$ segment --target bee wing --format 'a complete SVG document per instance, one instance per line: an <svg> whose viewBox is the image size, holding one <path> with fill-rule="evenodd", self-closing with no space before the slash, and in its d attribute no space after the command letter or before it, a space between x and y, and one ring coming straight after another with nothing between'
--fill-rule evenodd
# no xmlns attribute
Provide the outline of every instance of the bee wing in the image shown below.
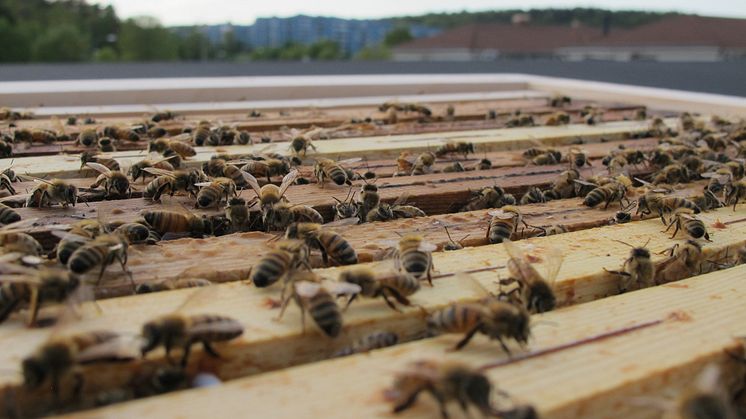
<svg viewBox="0 0 746 419"><path fill-rule="evenodd" d="M336 296L347 295L352 295L357 294L361 292L361 288L359 285L346 282L326 281L322 283L323 288L330 293Z"/></svg>
<svg viewBox="0 0 746 419"><path fill-rule="evenodd" d="M160 176L161 175L173 177L175 176L173 172L168 170L161 169L153 167L148 167L143 169L143 172L144 171L151 174Z"/></svg>
<svg viewBox="0 0 746 419"><path fill-rule="evenodd" d="M488 211L488 214L497 218L506 220L508 219L512 219L514 216L514 214L503 210L498 209L494 210Z"/></svg>
<svg viewBox="0 0 746 419"><path fill-rule="evenodd" d="M409 193L405 192L398 197L392 205L402 205L409 199L410 195Z"/></svg>
<svg viewBox="0 0 746 419"><path fill-rule="evenodd" d="M296 293L300 296L306 298L311 298L317 294L322 287L323 286L319 283L307 281L299 281L294 284Z"/></svg>
<svg viewBox="0 0 746 419"><path fill-rule="evenodd" d="M388 239L390 240L382 240L378 242L381 246L388 248L398 248L399 244L399 240L392 240Z"/></svg>
<svg viewBox="0 0 746 419"><path fill-rule="evenodd" d="M362 161L362 159L361 157L357 157L355 158L351 158L338 161L337 162L338 164L343 165L355 163Z"/></svg>
<svg viewBox="0 0 746 419"><path fill-rule="evenodd" d="M418 250L422 252L431 252L437 250L437 245L433 243L424 241L421 241L418 247Z"/></svg>
<svg viewBox="0 0 746 419"><path fill-rule="evenodd" d="M552 286L557 277L560 269L563 262L563 255L559 249L555 247L550 247L546 249L546 273L545 280Z"/></svg>
<svg viewBox="0 0 746 419"><path fill-rule="evenodd" d="M107 167L99 163L93 162L87 162L86 165L104 175L109 176L111 175L111 170Z"/></svg>
<svg viewBox="0 0 746 419"><path fill-rule="evenodd" d="M296 168L284 176L279 192L280 196L283 196L287 190L295 181L299 175L299 172Z"/></svg>
<svg viewBox="0 0 746 419"><path fill-rule="evenodd" d="M238 160L234 160L226 161L226 164L235 165L243 165L247 164L251 162L255 162L257 160L241 159L236 159Z"/></svg>
<svg viewBox="0 0 746 419"><path fill-rule="evenodd" d="M163 157L153 160L152 163L153 165L166 161L176 158L179 155L174 155L167 157Z"/></svg>
<svg viewBox="0 0 746 419"><path fill-rule="evenodd" d="M576 179L573 180L573 181L579 184L587 186L597 187L600 185L597 185L597 184L585 181Z"/></svg>
<svg viewBox="0 0 746 419"><path fill-rule="evenodd" d="M69 240L78 242L83 243L89 243L92 239L72 233L63 231L52 231L51 234L61 239Z"/></svg>
<svg viewBox="0 0 746 419"><path fill-rule="evenodd" d="M359 218L355 217L349 217L324 224L324 227L340 227L344 226L355 225L359 223L360 222Z"/></svg>
<svg viewBox="0 0 746 419"><path fill-rule="evenodd" d="M94 345L79 352L76 356L77 363L83 364L115 360L122 361L134 360L140 357L141 339L133 336L119 336L96 345Z"/></svg>
<svg viewBox="0 0 746 419"><path fill-rule="evenodd" d="M219 287L215 286L204 286L206 287L201 287L193 292L176 308L175 312L183 311L191 307L196 307L203 304L212 302L217 301L215 297L218 291L219 291Z"/></svg>
<svg viewBox="0 0 746 419"><path fill-rule="evenodd" d="M731 176L727 174L723 174L715 172L706 172L699 175L705 178L710 178L715 179L718 183L722 185L727 184L730 180Z"/></svg>
<svg viewBox="0 0 746 419"><path fill-rule="evenodd" d="M258 196L262 195L261 194L261 189L256 178L251 174L245 171L241 170L241 174L245 180Z"/></svg>
<svg viewBox="0 0 746 419"><path fill-rule="evenodd" d="M194 185L198 187L206 187L211 185L213 183L208 181L209 182L203 182L195 183Z"/></svg>
<svg viewBox="0 0 746 419"><path fill-rule="evenodd" d="M25 177L31 179L35 182L40 183L52 184L52 182L45 179L40 178L28 175L28 174L25 175Z"/></svg>
<svg viewBox="0 0 746 419"><path fill-rule="evenodd" d="M474 276L469 274L465 272L459 272L454 275L459 281L476 292L478 295L485 297L490 297L494 295L488 291Z"/></svg>

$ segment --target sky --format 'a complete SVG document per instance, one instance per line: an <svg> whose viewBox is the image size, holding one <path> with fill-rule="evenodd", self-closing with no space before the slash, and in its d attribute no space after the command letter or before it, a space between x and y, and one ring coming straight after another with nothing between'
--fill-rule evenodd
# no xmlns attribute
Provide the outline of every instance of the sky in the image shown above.
<svg viewBox="0 0 746 419"><path fill-rule="evenodd" d="M374 18L422 14L432 12L476 11L500 9L553 7L557 8L586 7L685 12L711 16L734 17L746 18L746 0L596 0L592 1L562 0L463 0L456 1L428 0L159 0L88 0L92 4L113 5L119 16L123 18L146 15L157 17L165 26L220 23L251 24L258 17L268 17L273 16L286 17L300 14L330 16L349 18Z"/></svg>

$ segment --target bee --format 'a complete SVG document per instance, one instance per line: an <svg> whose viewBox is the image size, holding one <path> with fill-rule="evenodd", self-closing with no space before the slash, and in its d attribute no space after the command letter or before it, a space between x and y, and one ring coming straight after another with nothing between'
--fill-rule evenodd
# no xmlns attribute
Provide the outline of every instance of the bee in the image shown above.
<svg viewBox="0 0 746 419"><path fill-rule="evenodd" d="M410 174L413 166L413 162L411 159L411 153L407 151L402 151L397 158L397 171L394 176L408 175Z"/></svg>
<svg viewBox="0 0 746 419"><path fill-rule="evenodd" d="M392 332L378 331L364 336L353 343L353 344L338 351L333 355L336 357L347 356L360 353L366 353L371 351L396 345L399 341L399 338L397 334Z"/></svg>
<svg viewBox="0 0 746 419"><path fill-rule="evenodd" d="M733 210L735 211L737 205L740 200L746 198L746 179L741 180L737 181L726 184L724 189L725 203L729 206L733 203Z"/></svg>
<svg viewBox="0 0 746 419"><path fill-rule="evenodd" d="M117 196L131 196L131 188L129 180L125 174L117 170L115 171L111 170L102 164L93 162L87 162L86 166L99 172L100 174L96 181L89 188L94 189L103 184L106 198Z"/></svg>
<svg viewBox="0 0 746 419"><path fill-rule="evenodd" d="M321 215L311 207L303 206L293 206L287 205L287 200L284 196L287 190L294 182L299 175L298 170L294 170L284 176L280 187L270 183L260 187L255 177L247 172L243 172L244 179L256 194L256 198L248 205L251 206L258 202L262 212L262 219L265 229L269 230L282 229L286 227L289 222L297 217L302 218L306 218L323 221Z"/></svg>
<svg viewBox="0 0 746 419"><path fill-rule="evenodd" d="M435 333L464 333L464 337L454 346L452 350L458 350L464 347L476 333L481 333L492 339L498 340L502 348L507 354L512 354L504 341L505 338L515 339L519 344L527 343L530 333L530 317L525 308L491 298L487 298L479 303L454 303L431 314L427 320L428 331Z"/></svg>
<svg viewBox="0 0 746 419"><path fill-rule="evenodd" d="M693 386L683 391L671 405L670 410L665 417L677 417L687 419L709 418L734 419L740 417L736 407L733 403L728 389L723 379L721 368L715 364L709 364L704 368L696 379Z"/></svg>
<svg viewBox="0 0 746 419"><path fill-rule="evenodd" d="M656 266L655 278L657 283L661 284L676 281L687 278L693 275L701 274L703 258L702 246L694 240L688 240L682 244L678 243L671 248L668 258Z"/></svg>
<svg viewBox="0 0 746 419"><path fill-rule="evenodd" d="M307 136L301 135L302 136L297 136L293 138L290 144L289 149L293 151L297 155L301 155L305 156L307 152L308 148L310 148L316 151L316 147L313 144L311 139Z"/></svg>
<svg viewBox="0 0 746 419"><path fill-rule="evenodd" d="M546 152L536 155L532 158L531 158L530 162L535 165L550 165L559 164L562 159L562 155L560 151L554 150L547 150Z"/></svg>
<svg viewBox="0 0 746 419"><path fill-rule="evenodd" d="M157 152L162 153L169 149L174 151L182 158L192 157L196 155L196 150L189 144L185 142L168 138L159 138L150 142L148 148L148 152Z"/></svg>
<svg viewBox="0 0 746 419"><path fill-rule="evenodd" d="M225 215L230 221L232 226L235 231L248 231L250 224L250 215L249 210L244 199L239 197L233 197L229 199L225 208Z"/></svg>
<svg viewBox="0 0 746 419"><path fill-rule="evenodd" d="M609 174L613 176L627 173L628 171L627 167L629 163L624 155L613 155L609 160L604 159L603 164L607 166Z"/></svg>
<svg viewBox="0 0 746 419"><path fill-rule="evenodd" d="M725 206L725 204L717 198L713 192L706 187L705 187L702 195L694 197L691 201L698 207L704 211L715 209Z"/></svg>
<svg viewBox="0 0 746 419"><path fill-rule="evenodd" d="M442 171L444 173L449 173L462 172L466 171L466 168L459 162L453 162L453 163L443 168Z"/></svg>
<svg viewBox="0 0 746 419"><path fill-rule="evenodd" d="M469 142L447 142L436 149L435 154L436 157L442 157L449 154L456 153L461 154L466 158L469 153L474 153L475 151L473 143Z"/></svg>
<svg viewBox="0 0 746 419"><path fill-rule="evenodd" d="M113 126L107 126L109 127L104 127L102 132L104 137L110 137L117 140L124 140L132 142L136 142L140 141L140 135L134 130L130 128L121 127Z"/></svg>
<svg viewBox="0 0 746 419"><path fill-rule="evenodd" d="M303 222L321 224L324 222L323 218L320 213L310 206L297 204L290 204L286 202L279 202L265 209L262 215L263 224L267 231L273 231L284 230L291 224L295 222Z"/></svg>
<svg viewBox="0 0 746 419"><path fill-rule="evenodd" d="M128 276L134 292L135 285L131 273L126 267L129 243L121 234L102 234L91 240L85 237L76 235L68 234L67 237L84 242L84 244L74 251L70 256L67 263L68 270L73 273L81 275L91 271L94 267L100 267L99 275L96 284L97 287L100 283L107 267L117 261L120 265L123 271Z"/></svg>
<svg viewBox="0 0 746 419"><path fill-rule="evenodd" d="M663 222L666 223L664 215L673 212L679 208L685 208L689 209L695 214L701 213L701 209L692 201L686 198L666 196L661 192L665 191L660 189L647 192L638 199L637 210L637 214L648 215L654 212L658 214Z"/></svg>
<svg viewBox="0 0 746 419"><path fill-rule="evenodd" d="M546 126L553 126L566 125L570 123L570 115L564 112L558 112L549 116L545 123Z"/></svg>
<svg viewBox="0 0 746 419"><path fill-rule="evenodd" d="M2 158L6 158L11 156L13 152L12 140L10 140L3 135L4 136L0 136L0 157Z"/></svg>
<svg viewBox="0 0 746 419"><path fill-rule="evenodd" d="M687 183L690 179L689 171L682 165L677 163L673 163L666 166L653 176L652 184L659 184L664 183L668 184Z"/></svg>
<svg viewBox="0 0 746 419"><path fill-rule="evenodd" d="M493 165L491 161L485 157L480 160L475 167L476 170L487 170L491 169Z"/></svg>
<svg viewBox="0 0 746 419"><path fill-rule="evenodd" d="M240 169L257 177L266 177L268 182L270 182L272 176L284 176L291 172L290 164L285 160L271 158L264 160L251 160L245 163Z"/></svg>
<svg viewBox="0 0 746 419"><path fill-rule="evenodd" d="M360 292L360 287L354 284L328 281L321 283L317 275L309 271L294 272L292 279L288 283L293 290L284 297L277 321L281 319L291 299L295 301L301 310L302 329L305 334L305 312L309 314L322 332L331 339L337 337L341 332L343 325L342 313L336 302L336 297L340 295L347 295Z"/></svg>
<svg viewBox="0 0 746 419"><path fill-rule="evenodd" d="M479 191L472 192L472 197L466 205L460 211L472 211L490 208L498 208L507 205L514 205L516 202L512 194L506 194L503 188L496 186L490 187L486 187Z"/></svg>
<svg viewBox="0 0 746 419"><path fill-rule="evenodd" d="M186 315L177 313L172 313L161 316L144 324L141 333L145 341L141 351L143 357L157 347L162 345L165 349L167 359L173 363L170 353L174 347L181 347L183 354L179 365L186 366L188 361L192 345L201 343L206 353L211 357L220 358L220 356L213 347L212 343L229 341L237 338L243 334L244 329L242 324L234 319L223 315L209 314Z"/></svg>
<svg viewBox="0 0 746 419"><path fill-rule="evenodd" d="M212 180L213 181L196 183L195 186L201 188L197 194L197 201L194 207L201 208L208 208L214 206L217 210L225 198L226 202L231 196L237 196L237 189L236 185L231 179L220 177Z"/></svg>
<svg viewBox="0 0 746 419"><path fill-rule="evenodd" d="M150 181L143 192L143 196L151 198L154 202L159 202L162 195L167 192L172 196L177 191L181 190L196 198L198 189L197 184L208 181L207 177L203 171L199 169L169 171L160 169L153 167L148 167L142 170L157 177L154 180Z"/></svg>
<svg viewBox="0 0 746 419"><path fill-rule="evenodd" d="M520 201L521 205L540 203L546 202L544 194L538 187L530 187L527 191L522 197Z"/></svg>
<svg viewBox="0 0 746 419"><path fill-rule="evenodd" d="M142 160L134 164L130 168L129 173L132 177L133 181L137 181L138 178L142 177L144 182L146 177L154 176L143 169L150 168L155 168L171 172L174 171L174 166L168 161L174 158L171 156L166 158L153 160L149 159Z"/></svg>
<svg viewBox="0 0 746 419"><path fill-rule="evenodd" d="M568 105L572 103L572 99L570 97L561 95L553 96L550 100L550 106L553 107L563 107L564 105Z"/></svg>
<svg viewBox="0 0 746 419"><path fill-rule="evenodd" d="M314 174L322 188L328 179L340 186L346 184L351 186L351 180L346 171L341 165L340 163L329 159L321 158L316 161L314 168Z"/></svg>
<svg viewBox="0 0 746 419"><path fill-rule="evenodd" d="M354 249L342 236L335 232L327 229L316 223L292 223L286 230L285 237L288 239L299 239L305 241L310 248L317 249L321 251L324 264L328 266L330 258L335 264L342 265L347 265L356 264L358 260L357 254Z"/></svg>
<svg viewBox="0 0 746 419"><path fill-rule="evenodd" d="M410 274L405 272L400 272L380 275L375 273L371 267L360 266L340 272L338 281L354 284L360 287L360 292L352 294L348 300L344 310L360 295L370 298L382 298L390 308L396 311L402 311L391 301L392 297L397 302L405 306L410 306L411 304L408 298L420 289L420 285L419 280Z"/></svg>
<svg viewBox="0 0 746 419"><path fill-rule="evenodd" d="M235 132L235 141L240 145L242 145L253 144L253 140L251 137L249 132L244 130L239 130Z"/></svg>
<svg viewBox="0 0 746 419"><path fill-rule="evenodd" d="M547 248L546 265L546 275L542 277L525 254L511 241L507 240L503 244L509 256L507 266L512 278L501 282L502 286L512 282L517 282L521 291L522 299L526 305L525 309L532 313L541 313L553 310L556 306L556 299L553 289L553 284L557 276L562 263L562 256L556 248Z"/></svg>
<svg viewBox="0 0 746 419"><path fill-rule="evenodd" d="M163 121L175 119L174 118L178 115L170 111L164 111L162 112L158 112L152 115L150 119L152 121L157 123Z"/></svg>
<svg viewBox="0 0 746 419"><path fill-rule="evenodd" d="M671 238L674 238L680 229L686 232L687 235L695 239L702 238L702 237L709 242L710 240L705 224L699 219L692 215L694 212L688 208L677 208L672 213L671 221L664 232L669 231L672 226L675 226L674 232Z"/></svg>
<svg viewBox="0 0 746 419"><path fill-rule="evenodd" d="M361 221L366 221L368 213L378 206L380 202L380 196L378 193L378 187L372 183L364 183L361 188L360 199L358 202L358 215Z"/></svg>
<svg viewBox="0 0 746 419"><path fill-rule="evenodd" d="M155 126L157 127L152 127L147 130L147 136L153 139L156 139L164 137L168 135L169 131L162 127L159 127Z"/></svg>
<svg viewBox="0 0 746 419"><path fill-rule="evenodd" d="M0 230L0 253L4 254L13 253L20 253L24 255L36 256L37 257L43 253L43 249L40 243L30 235L19 230L20 224L24 224L29 220L25 220L3 226Z"/></svg>
<svg viewBox="0 0 746 419"><path fill-rule="evenodd" d="M116 147L113 141L110 137L102 137L98 139L97 145L99 150L105 152L112 152L116 151Z"/></svg>
<svg viewBox="0 0 746 419"><path fill-rule="evenodd" d="M575 169L571 169L562 172L553 183L552 187L549 191L544 191L543 196L547 198L547 192L551 194L553 199L564 199L574 197L576 193L575 182L573 181L580 179L580 173Z"/></svg>
<svg viewBox="0 0 746 419"><path fill-rule="evenodd" d="M138 284L135 291L136 294L141 294L187 288L206 287L214 284L209 280L201 278L179 278L165 281L153 282L147 282Z"/></svg>
<svg viewBox="0 0 746 419"><path fill-rule="evenodd" d="M192 131L191 139L192 143L196 146L203 146L207 144L213 143L217 146L217 134L210 130L209 123L205 124L200 123L198 127Z"/></svg>
<svg viewBox="0 0 746 419"><path fill-rule="evenodd" d="M419 155L415 161L412 167L411 175L422 175L432 173L435 160L435 154L431 152L424 152Z"/></svg>
<svg viewBox="0 0 746 419"><path fill-rule="evenodd" d="M725 167L730 171L732 175L734 180L739 180L743 178L745 173L746 169L742 161L730 161L725 163Z"/></svg>
<svg viewBox="0 0 746 419"><path fill-rule="evenodd" d="M76 139L76 143L85 147L92 147L98 144L98 135L95 128L86 128L81 130Z"/></svg>
<svg viewBox="0 0 746 419"><path fill-rule="evenodd" d="M119 235L125 239L128 244L140 244L147 243L150 241L157 242L159 238L154 239L153 235L158 233L153 232L150 228L143 224L132 222L134 223L123 223L116 227L113 231L114 234Z"/></svg>
<svg viewBox="0 0 746 419"><path fill-rule="evenodd" d="M21 220L21 215L12 208L4 204L0 203L0 224L6 225L7 224L11 224L17 222Z"/></svg>
<svg viewBox="0 0 746 419"><path fill-rule="evenodd" d="M512 238L517 233L519 224L523 223L525 227L529 227L522 218L522 215L518 208L511 206L505 206L500 209L487 212L491 216L486 235L486 239L492 244L501 243Z"/></svg>
<svg viewBox="0 0 746 419"><path fill-rule="evenodd" d="M112 171L119 171L120 167L119 163L113 159L99 156L93 153L88 151L82 152L80 157L81 161L81 170L87 167L86 164L90 162L98 163L106 167Z"/></svg>
<svg viewBox="0 0 746 419"><path fill-rule="evenodd" d="M37 207L41 208L50 206L54 204L61 204L65 209L70 205L75 206L78 198L77 194L78 190L77 187L60 179L54 179L50 181L36 178L37 186L31 192L26 201L25 207Z"/></svg>
<svg viewBox="0 0 746 419"><path fill-rule="evenodd" d="M467 365L455 361L439 362L426 360L410 363L405 371L397 374L392 388L387 390L385 394L394 405L392 413L400 413L412 407L422 391L430 393L438 403L442 418L447 419L449 416L446 409L447 403L451 401L457 401L464 412L468 412L468 405L474 405L484 417L493 417L509 418L508 413L498 410L491 405L490 396L493 390L493 385L483 373ZM539 416L534 413L525 418L534 418Z"/></svg>
<svg viewBox="0 0 746 419"><path fill-rule="evenodd" d="M420 209L411 205L404 205L409 195L405 193L398 197L396 201L391 205L379 202L380 203L366 214L365 222L385 221L402 218L409 218L424 217L427 215Z"/></svg>
<svg viewBox="0 0 746 419"><path fill-rule="evenodd" d="M425 241L423 236L416 234L408 234L401 237L398 242L395 254L395 265L397 270L403 270L412 275L420 281L424 276L432 287L432 280L431 273L434 268L432 260L432 251L436 250L437 246L431 243Z"/></svg>
<svg viewBox="0 0 746 419"><path fill-rule="evenodd" d="M441 223L445 230L447 236L449 240L443 247L443 251L449 251L460 250L464 248L463 241L470 235L467 235L457 242L453 240L448 229L447 225Z"/></svg>
<svg viewBox="0 0 746 419"><path fill-rule="evenodd" d="M536 125L534 119L532 115L521 114L517 111L506 123L506 128L517 127L530 127Z"/></svg>
<svg viewBox="0 0 746 419"><path fill-rule="evenodd" d="M72 392L77 397L82 389L83 383L83 376L78 370L79 366L93 363L117 361L128 361L136 359L136 353L123 344L122 337L115 332L102 330L85 332L69 336L51 338L37 348L33 353L22 360L21 365L25 388L34 389L41 387L49 378L51 389L55 398L59 399L60 385L60 380L68 374L72 374L76 379L76 385Z"/></svg>
<svg viewBox="0 0 746 419"><path fill-rule="evenodd" d="M333 196L331 197L338 203L334 205L335 212L334 221L345 219L357 218L359 220L364 220L360 215L360 205L355 200L355 193L351 187L345 200L341 201L337 198Z"/></svg>
<svg viewBox="0 0 746 419"><path fill-rule="evenodd" d="M655 285L655 267L651 259L650 251L646 248L647 243L641 247L636 247L620 241L619 242L632 247L629 258L624 261L621 270L617 271L604 269L607 272L618 276L622 279L619 285L619 292L623 293L629 290L635 290L643 288L650 287Z"/></svg>
<svg viewBox="0 0 746 419"><path fill-rule="evenodd" d="M14 136L14 142L20 142L37 143L50 144L57 141L57 136L53 131L41 129L21 129L15 131Z"/></svg>
<svg viewBox="0 0 746 419"><path fill-rule="evenodd" d="M38 315L39 309L47 303L61 303L68 299L78 288L80 283L76 276L63 269L42 267L38 270L16 265L7 265L5 269L4 281L0 286L0 322L5 321L12 312L17 311L24 306L28 306L28 313L27 326L35 325Z"/></svg>
<svg viewBox="0 0 746 419"><path fill-rule="evenodd" d="M276 248L270 251L264 256L260 260L252 269L249 278L254 285L259 288L267 287L275 283L290 272L294 272L302 268L309 270L311 269L309 260L310 250L304 241L296 240L284 240L277 243Z"/></svg>
<svg viewBox="0 0 746 419"><path fill-rule="evenodd" d="M615 201L619 201L620 205L624 207L623 201L626 201L627 189L631 185L631 181L625 176L619 176L614 180L602 186L598 186L590 182L575 180L576 183L587 186L596 186L585 197L583 203L586 206L593 208L605 202L604 209L607 209L610 204Z"/></svg>
<svg viewBox="0 0 746 419"><path fill-rule="evenodd" d="M201 237L212 232L211 222L206 218L197 216L186 211L162 210L146 210L141 213L146 222L154 231L163 236L170 234L180 235L185 233L192 236Z"/></svg>
<svg viewBox="0 0 746 419"><path fill-rule="evenodd" d="M11 177L10 177L4 172L0 174L0 190L5 189L12 195L16 195L16 191L12 184L12 182Z"/></svg>
<svg viewBox="0 0 746 419"><path fill-rule="evenodd" d="M106 232L106 228L97 220L82 220L72 225L68 234L63 236L56 246L56 257L61 264L66 265L72 253L84 244L84 242L68 236L77 235L85 238L92 239Z"/></svg>
<svg viewBox="0 0 746 419"><path fill-rule="evenodd" d="M574 147L570 149L567 158L571 165L572 169L579 169L587 165L587 166L592 167L592 165L589 160L587 153L578 148Z"/></svg>
<svg viewBox="0 0 746 419"><path fill-rule="evenodd" d="M533 227L540 230L540 234L539 236L543 237L555 235L562 234L569 232L568 228L563 225L555 224L548 227Z"/></svg>

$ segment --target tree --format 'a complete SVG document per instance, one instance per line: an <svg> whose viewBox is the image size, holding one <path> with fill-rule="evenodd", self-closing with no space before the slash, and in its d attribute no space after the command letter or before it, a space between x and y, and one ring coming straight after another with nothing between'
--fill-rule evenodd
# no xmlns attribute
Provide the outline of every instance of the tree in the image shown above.
<svg viewBox="0 0 746 419"><path fill-rule="evenodd" d="M177 59L179 54L178 47L178 41L172 33L160 26L154 18L139 18L137 19L129 19L122 22L119 37L120 56L123 61L133 61L173 60Z"/></svg>
<svg viewBox="0 0 746 419"><path fill-rule="evenodd" d="M343 58L343 54L339 45L336 41L328 40L322 40L308 46L308 56L313 60L334 60Z"/></svg>
<svg viewBox="0 0 746 419"><path fill-rule="evenodd" d="M385 46L381 45L373 46L366 47L361 50L355 55L354 59L359 60L382 61L387 60L391 58L391 53L390 49Z"/></svg>
<svg viewBox="0 0 746 419"><path fill-rule="evenodd" d="M35 40L33 47L33 58L38 61L55 62L81 61L89 58L89 40L75 27L71 25L53 26Z"/></svg>
<svg viewBox="0 0 746 419"><path fill-rule="evenodd" d="M196 28L191 28L190 32L184 37L179 40L178 54L180 59L185 60L206 60L212 58L214 58L215 54L214 48L206 36Z"/></svg>
<svg viewBox="0 0 746 419"><path fill-rule="evenodd" d="M408 27L398 27L388 32L385 37L383 42L386 47L392 47L409 41L413 39Z"/></svg>
<svg viewBox="0 0 746 419"><path fill-rule="evenodd" d="M31 60L31 39L21 28L14 26L5 18L0 18L0 52L0 62L22 62Z"/></svg>

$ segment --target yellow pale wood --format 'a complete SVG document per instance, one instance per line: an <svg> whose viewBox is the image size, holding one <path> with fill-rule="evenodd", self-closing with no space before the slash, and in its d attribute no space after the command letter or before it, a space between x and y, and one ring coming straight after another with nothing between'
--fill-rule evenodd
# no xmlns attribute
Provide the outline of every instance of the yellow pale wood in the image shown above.
<svg viewBox="0 0 746 419"><path fill-rule="evenodd" d="M487 377L518 400L533 404L544 419L658 417L662 414L657 408L643 402L642 397L664 400L689 385L704 366L713 362L724 365L726 379L742 376L742 368L726 355L725 350L735 350L734 336L743 334L743 324L746 319L746 267L738 267L670 284L559 310L531 319L552 322L557 326L536 326L528 349L537 351L615 330L657 321L662 323L614 337L488 370ZM100 418L162 417L168 418L236 417L249 414L253 417L391 418L390 407L383 399L383 392L392 382L393 373L404 368L408 362L425 359L461 361L477 367L506 358L493 343L479 336L463 351L452 353L445 352L459 337L444 336L354 356L233 381L214 388L187 391L85 412L75 417ZM423 394L413 409L398 416L404 418L437 418L437 409L432 399ZM456 406L450 406L452 417L463 417Z"/></svg>

